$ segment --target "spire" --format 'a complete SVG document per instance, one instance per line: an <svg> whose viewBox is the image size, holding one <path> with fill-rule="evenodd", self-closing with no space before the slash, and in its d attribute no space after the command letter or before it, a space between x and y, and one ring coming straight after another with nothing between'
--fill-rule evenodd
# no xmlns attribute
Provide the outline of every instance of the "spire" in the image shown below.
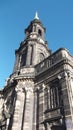
<svg viewBox="0 0 73 130"><path fill-rule="evenodd" d="M39 21L38 12L36 11L34 19L38 19Z"/></svg>

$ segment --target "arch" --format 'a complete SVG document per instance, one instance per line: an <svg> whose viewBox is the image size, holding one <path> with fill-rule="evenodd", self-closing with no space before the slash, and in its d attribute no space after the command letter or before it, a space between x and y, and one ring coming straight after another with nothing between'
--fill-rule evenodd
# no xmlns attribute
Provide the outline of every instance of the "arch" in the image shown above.
<svg viewBox="0 0 73 130"><path fill-rule="evenodd" d="M40 53L39 56L39 60L40 62L44 60L45 58L44 54L42 53Z"/></svg>
<svg viewBox="0 0 73 130"><path fill-rule="evenodd" d="M42 36L42 32L41 29L38 29L38 32L39 36Z"/></svg>

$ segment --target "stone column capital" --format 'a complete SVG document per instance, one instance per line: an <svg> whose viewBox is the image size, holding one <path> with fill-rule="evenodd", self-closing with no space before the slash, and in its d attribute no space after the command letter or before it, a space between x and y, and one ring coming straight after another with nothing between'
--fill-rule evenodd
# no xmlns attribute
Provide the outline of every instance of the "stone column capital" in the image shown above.
<svg viewBox="0 0 73 130"><path fill-rule="evenodd" d="M15 89L16 93L22 92L20 93L25 93L25 89L24 88L20 88L16 87Z"/></svg>
<svg viewBox="0 0 73 130"><path fill-rule="evenodd" d="M26 85L25 90L27 92L33 92L33 89L31 87L27 87Z"/></svg>

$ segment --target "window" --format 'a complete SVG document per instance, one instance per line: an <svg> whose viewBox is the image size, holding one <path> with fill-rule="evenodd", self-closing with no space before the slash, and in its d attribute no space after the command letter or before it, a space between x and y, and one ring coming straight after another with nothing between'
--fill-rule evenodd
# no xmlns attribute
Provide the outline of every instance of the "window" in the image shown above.
<svg viewBox="0 0 73 130"><path fill-rule="evenodd" d="M47 99L45 100L46 103L47 109L53 109L59 107L61 102L60 102L60 92L59 92L59 86L58 86L59 84L57 84L55 82L48 86L47 89L45 89L45 94L46 96L45 99ZM48 100L46 101L46 100Z"/></svg>
<svg viewBox="0 0 73 130"><path fill-rule="evenodd" d="M38 58L40 58L40 62L44 60L45 58L43 53L40 53L40 57Z"/></svg>
<svg viewBox="0 0 73 130"><path fill-rule="evenodd" d="M42 36L42 32L39 28L38 32L39 36Z"/></svg>
<svg viewBox="0 0 73 130"><path fill-rule="evenodd" d="M34 25L33 28L33 32L36 32L36 25Z"/></svg>
<svg viewBox="0 0 73 130"><path fill-rule="evenodd" d="M59 106L59 94L58 87L57 87L53 86L55 87L50 87L50 108L55 108Z"/></svg>
<svg viewBox="0 0 73 130"><path fill-rule="evenodd" d="M26 65L26 60L27 50L27 48L23 54L22 53L21 60L21 67Z"/></svg>

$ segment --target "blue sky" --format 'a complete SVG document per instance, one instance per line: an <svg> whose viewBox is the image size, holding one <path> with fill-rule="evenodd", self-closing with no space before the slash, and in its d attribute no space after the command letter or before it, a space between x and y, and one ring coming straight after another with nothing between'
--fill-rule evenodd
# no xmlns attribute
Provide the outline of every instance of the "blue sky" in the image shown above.
<svg viewBox="0 0 73 130"><path fill-rule="evenodd" d="M13 70L15 59L15 48L16 50L19 46L21 41L25 39L24 29L28 26L30 22L34 17L35 12L38 11L39 17L43 24L46 28L46 35L45 37L48 42L48 46L53 52L57 50L58 48L63 47L68 49L73 56L73 0L0 0L0 87L3 87L5 82L5 79L9 77Z"/></svg>

